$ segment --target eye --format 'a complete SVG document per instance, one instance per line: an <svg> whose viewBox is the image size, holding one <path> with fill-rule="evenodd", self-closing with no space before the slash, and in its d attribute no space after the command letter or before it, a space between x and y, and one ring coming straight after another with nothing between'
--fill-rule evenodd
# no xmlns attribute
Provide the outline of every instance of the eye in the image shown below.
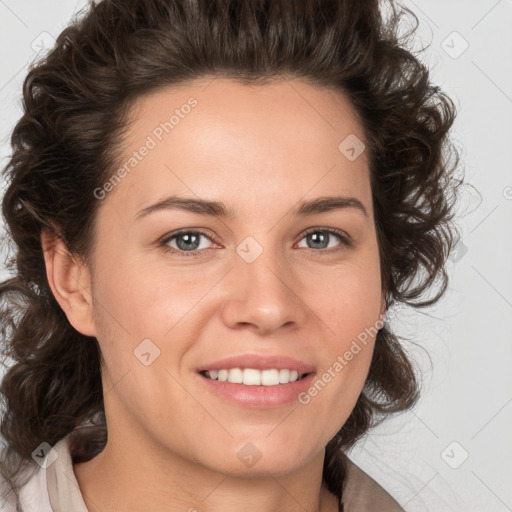
<svg viewBox="0 0 512 512"><path fill-rule="evenodd" d="M323 250L331 248L333 246L329 246L329 242L333 239L333 236L341 242L342 247L351 247L352 243L350 237L345 233L343 231L332 228L327 229L319 228L310 228L305 234L302 239L311 245L307 248L314 249L318 249Z"/></svg>
<svg viewBox="0 0 512 512"><path fill-rule="evenodd" d="M192 230L180 230L164 238L160 243L164 248L173 252L181 253L186 256L198 256L200 252L209 248L207 247L201 247L201 237L211 241L211 238L202 231L198 230L190 231Z"/></svg>
<svg viewBox="0 0 512 512"><path fill-rule="evenodd" d="M212 238L204 232L200 230L191 230L183 229L172 233L164 237L159 244L165 250L185 256L201 256L201 253L210 248L201 244L202 238L212 242ZM332 228L310 228L303 236L301 240L305 240L310 243L309 249L320 249L314 252L332 252L324 250L332 248L331 241L334 237L341 242L340 246L335 251L352 246L351 238L343 231Z"/></svg>

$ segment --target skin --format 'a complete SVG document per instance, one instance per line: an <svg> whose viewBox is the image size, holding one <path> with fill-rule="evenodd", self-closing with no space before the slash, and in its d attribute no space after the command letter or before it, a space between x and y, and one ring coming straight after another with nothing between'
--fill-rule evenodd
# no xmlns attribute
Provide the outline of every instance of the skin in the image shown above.
<svg viewBox="0 0 512 512"><path fill-rule="evenodd" d="M162 89L138 100L131 110L132 126L123 143L125 160L146 141L151 132L192 96L199 102L99 204L91 268L69 254L64 246L45 232L42 237L49 285L72 325L81 333L98 338L103 357L102 376L109 437L105 450L90 461L73 466L87 509L96 512L157 510L162 511L337 511L336 499L321 482L325 445L347 420L367 376L374 344L372 336L358 354L306 405L295 402L275 408L246 408L209 392L195 370L200 365L240 353L288 355L310 363L320 377L365 329L375 325L384 311L367 153L350 162L337 147L350 133L365 141L364 132L345 96L294 78L251 87L222 78L197 80L186 86ZM172 194L221 201L234 210L236 216L229 220L168 208L135 220L138 211ZM352 207L300 218L289 213L300 201L341 194L359 199L369 216ZM157 241L180 228L203 228L197 257L188 256L177 239L167 242L168 252ZM354 244L349 248L333 234L319 249L304 232L307 228L340 229L351 237ZM147 337L160 349L160 355L147 367L133 354L136 347ZM248 263L235 250L250 235L264 250L254 262ZM249 468L236 455L249 441L257 447L262 458Z"/></svg>

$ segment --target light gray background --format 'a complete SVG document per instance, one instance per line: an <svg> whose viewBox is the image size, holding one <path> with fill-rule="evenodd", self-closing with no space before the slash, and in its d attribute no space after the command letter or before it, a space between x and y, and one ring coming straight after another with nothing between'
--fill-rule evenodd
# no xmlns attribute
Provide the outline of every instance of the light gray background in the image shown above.
<svg viewBox="0 0 512 512"><path fill-rule="evenodd" d="M497 512L512 511L512 333L512 31L512 0L403 0L421 19L415 46L431 44L421 58L432 70L432 80L439 85L457 102L459 113L452 136L460 151L467 180L480 192L482 199L470 188L465 192L460 219L463 238L458 252L449 263L450 285L446 296L436 307L421 311L402 309L392 322L402 336L416 341L429 353L405 341L423 373L423 397L414 411L389 420L374 431L351 452L352 458L396 497L408 512L486 511ZM87 4L81 0L0 0L0 96L1 112L0 153L2 168L9 153L8 139L10 131L20 114L21 85L29 62L60 33L74 12Z"/></svg>

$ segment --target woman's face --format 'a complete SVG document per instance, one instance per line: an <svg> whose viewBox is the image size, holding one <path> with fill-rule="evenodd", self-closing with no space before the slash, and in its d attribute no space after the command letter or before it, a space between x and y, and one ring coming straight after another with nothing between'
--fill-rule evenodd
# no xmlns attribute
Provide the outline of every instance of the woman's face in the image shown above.
<svg viewBox="0 0 512 512"><path fill-rule="evenodd" d="M295 80L249 87L228 79L203 79L185 87L165 89L140 99L130 113L135 122L125 138L118 172L95 193L99 203L92 283L94 330L104 358L103 379L109 438L115 443L134 442L157 449L160 457L181 458L224 473L288 473L316 457L347 419L358 398L369 369L375 334L383 308L378 253L364 133L346 99L330 91ZM204 370L228 370L231 383L205 377ZM286 383L287 370L309 374L296 383ZM319 198L339 198L315 204ZM284 370L262 372L243 369ZM270 385L254 384L258 378Z"/></svg>

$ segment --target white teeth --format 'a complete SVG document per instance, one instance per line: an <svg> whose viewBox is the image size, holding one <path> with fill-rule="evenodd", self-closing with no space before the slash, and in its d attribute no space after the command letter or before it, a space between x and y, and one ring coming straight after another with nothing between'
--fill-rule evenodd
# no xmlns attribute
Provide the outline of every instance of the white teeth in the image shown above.
<svg viewBox="0 0 512 512"><path fill-rule="evenodd" d="M243 381L243 373L241 369L239 368L233 368L229 370L228 378L227 380L231 383L242 383Z"/></svg>
<svg viewBox="0 0 512 512"><path fill-rule="evenodd" d="M286 369L274 369L262 370L247 368L243 369L239 368L230 368L232 369L211 370L205 372L205 376L211 379L220 381L247 385L252 386L257 385L272 386L294 382L304 375L299 375L298 371Z"/></svg>
<svg viewBox="0 0 512 512"><path fill-rule="evenodd" d="M279 370L279 382L282 383L286 383L290 381L289 376L290 378L290 370L286 369L283 369Z"/></svg>
<svg viewBox="0 0 512 512"><path fill-rule="evenodd" d="M260 385L261 383L261 373L259 370L255 369L244 369L243 372L243 384L248 385Z"/></svg>
<svg viewBox="0 0 512 512"><path fill-rule="evenodd" d="M261 373L261 384L267 386L272 386L277 385L280 383L279 378L279 371L275 369L271 369L269 370L263 370Z"/></svg>

